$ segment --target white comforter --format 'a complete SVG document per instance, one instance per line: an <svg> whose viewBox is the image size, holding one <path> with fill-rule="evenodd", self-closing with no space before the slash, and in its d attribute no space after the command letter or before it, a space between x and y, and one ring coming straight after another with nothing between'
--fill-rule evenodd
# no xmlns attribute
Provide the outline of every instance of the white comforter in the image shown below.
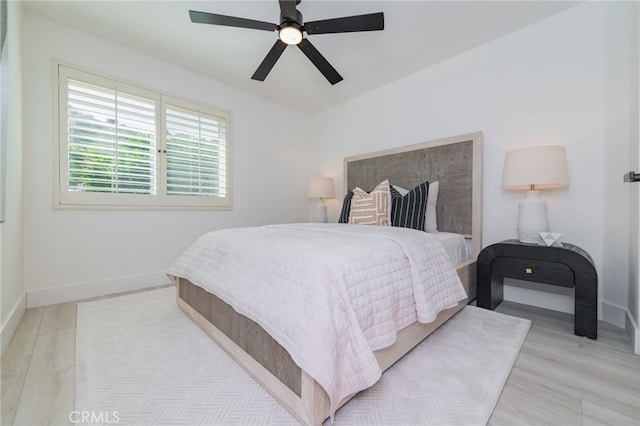
<svg viewBox="0 0 640 426"><path fill-rule="evenodd" d="M238 312L255 321L288 351L294 361L323 387L331 399L331 414L343 398L373 385L382 374L373 352L394 343L399 330L417 320L424 323L433 321L438 313L466 297L466 293L444 249L430 234L405 228L336 224L295 224L221 230L205 234L177 260L168 271L170 277L184 277L224 300Z"/></svg>

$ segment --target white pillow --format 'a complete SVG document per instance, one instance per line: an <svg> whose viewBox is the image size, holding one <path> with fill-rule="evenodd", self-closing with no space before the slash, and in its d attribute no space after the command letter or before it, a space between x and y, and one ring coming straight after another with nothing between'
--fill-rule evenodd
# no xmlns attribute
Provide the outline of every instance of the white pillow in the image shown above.
<svg viewBox="0 0 640 426"><path fill-rule="evenodd" d="M428 194L426 207L425 212L425 225L424 230L430 233L434 233L438 232L437 225L437 221L436 210L437 200L439 189L439 180L429 184ZM402 196L406 195L410 191L402 187L396 185L392 185Z"/></svg>
<svg viewBox="0 0 640 426"><path fill-rule="evenodd" d="M409 190L399 186L395 185L390 185L395 189L396 189L401 196L406 196L404 195L408 194Z"/></svg>
<svg viewBox="0 0 640 426"><path fill-rule="evenodd" d="M437 225L437 221L436 210L437 200L439 189L439 180L429 184L427 203L425 213L425 231L430 233L434 233L438 232Z"/></svg>

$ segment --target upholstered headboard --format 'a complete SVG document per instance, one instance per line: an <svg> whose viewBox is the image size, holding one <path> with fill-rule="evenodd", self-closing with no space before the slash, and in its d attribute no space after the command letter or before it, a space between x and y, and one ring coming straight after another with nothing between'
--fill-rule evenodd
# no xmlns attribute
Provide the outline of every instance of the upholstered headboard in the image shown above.
<svg viewBox="0 0 640 426"><path fill-rule="evenodd" d="M463 234L472 239L473 256L475 260L482 246L482 150L483 136L481 132L476 132L393 149L345 158L344 162L345 192L357 186L369 191L383 180L388 179L393 184L410 189L425 181L434 182L439 180L440 186L436 211L438 230Z"/></svg>

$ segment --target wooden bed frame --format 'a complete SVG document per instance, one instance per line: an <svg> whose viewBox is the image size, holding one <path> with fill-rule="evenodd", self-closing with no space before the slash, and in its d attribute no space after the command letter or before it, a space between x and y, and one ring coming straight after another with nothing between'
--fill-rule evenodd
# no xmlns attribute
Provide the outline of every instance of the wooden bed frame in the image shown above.
<svg viewBox="0 0 640 426"><path fill-rule="evenodd" d="M481 222L482 202L482 133L478 132L349 158L345 158L345 188L361 187L368 190L387 178L393 183L410 189L426 180L440 182L437 211L438 230L465 234L471 243L472 254L471 259L455 266L469 297L454 307L440 313L432 323L422 324L417 322L401 330L393 346L374 352L383 372L465 306L476 294L475 271L476 260L482 246ZM234 311L230 305L182 277L177 282L177 303L182 310L298 420L306 424L321 424L329 415L329 399L323 388L295 364L285 349L256 323ZM351 395L340 402L341 407L355 395Z"/></svg>

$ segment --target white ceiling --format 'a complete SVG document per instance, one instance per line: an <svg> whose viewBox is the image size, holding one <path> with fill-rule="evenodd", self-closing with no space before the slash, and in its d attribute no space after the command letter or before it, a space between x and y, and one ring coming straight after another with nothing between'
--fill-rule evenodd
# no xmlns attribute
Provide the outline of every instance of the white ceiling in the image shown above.
<svg viewBox="0 0 640 426"><path fill-rule="evenodd" d="M292 46L287 48L264 82L255 81L250 78L277 38L277 34L264 31L190 23L188 9L279 23L279 6L277 0L243 1L159 1L48 1L23 1L25 10L80 30L91 33L276 102L309 112L319 111L418 71L576 5L578 2L552 1L378 1L359 0L351 1L303 0L297 7L307 21L384 11L385 31L338 34L313 35L308 38L345 79L341 83L331 86L300 50Z"/></svg>

